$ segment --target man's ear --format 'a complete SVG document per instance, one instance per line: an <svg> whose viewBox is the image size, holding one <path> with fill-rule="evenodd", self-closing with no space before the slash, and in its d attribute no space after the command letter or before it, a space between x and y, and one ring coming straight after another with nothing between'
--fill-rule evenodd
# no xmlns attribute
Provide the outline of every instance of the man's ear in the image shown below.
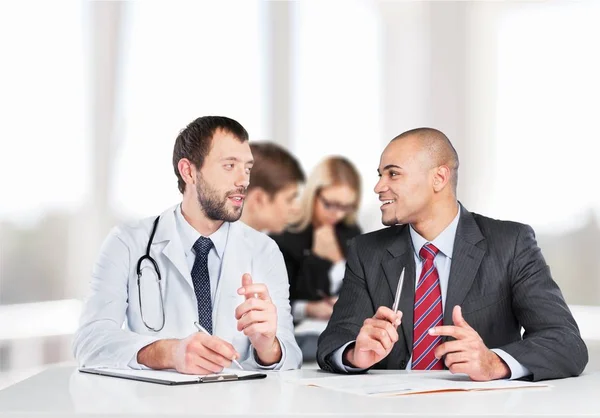
<svg viewBox="0 0 600 418"><path fill-rule="evenodd" d="M435 169L433 181L433 187L435 192L439 192L443 190L448 184L450 180L450 171L449 167L445 165L441 165Z"/></svg>
<svg viewBox="0 0 600 418"><path fill-rule="evenodd" d="M180 175L186 184L187 185L191 185L195 184L196 178L196 169L194 165L186 158L181 158L178 163L178 170Z"/></svg>
<svg viewBox="0 0 600 418"><path fill-rule="evenodd" d="M248 191L246 197L246 205L250 205L256 209L260 209L264 207L266 194L261 188L255 187Z"/></svg>

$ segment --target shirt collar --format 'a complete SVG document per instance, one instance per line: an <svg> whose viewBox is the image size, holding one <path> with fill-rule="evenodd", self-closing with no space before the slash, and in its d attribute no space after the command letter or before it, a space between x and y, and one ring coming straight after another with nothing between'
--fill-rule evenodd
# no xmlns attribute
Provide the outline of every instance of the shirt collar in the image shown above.
<svg viewBox="0 0 600 418"><path fill-rule="evenodd" d="M177 208L176 213L176 219L177 227L184 249L186 257L192 249L195 243L201 235L195 228L191 226L183 216L180 203ZM227 240L230 224L229 222L223 222L222 226L216 231L208 237L212 241L218 257L222 259Z"/></svg>
<svg viewBox="0 0 600 418"><path fill-rule="evenodd" d="M410 234L416 256L419 257L419 251L425 244L429 242L439 249L445 256L451 259L452 257L455 238L459 220L461 211L459 205L457 214L451 223L432 241L428 241L412 228L412 224L410 227Z"/></svg>

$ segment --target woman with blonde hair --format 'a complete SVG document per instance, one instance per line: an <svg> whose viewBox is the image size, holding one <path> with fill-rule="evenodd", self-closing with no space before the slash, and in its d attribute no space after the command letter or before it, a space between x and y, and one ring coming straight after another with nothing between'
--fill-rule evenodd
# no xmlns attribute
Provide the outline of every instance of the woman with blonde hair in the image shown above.
<svg viewBox="0 0 600 418"><path fill-rule="evenodd" d="M301 217L289 231L277 236L273 236L284 256L290 282L290 298L294 320L297 325L309 318L323 321L323 328L331 316L342 282L345 270L345 257L349 241L361 232L356 222L359 202L361 193L360 175L352 163L344 157L333 156L327 158L317 165L308 178L300 203L302 211ZM316 338L311 338L307 347L297 335L298 342L301 346L306 361L314 360L316 353Z"/></svg>

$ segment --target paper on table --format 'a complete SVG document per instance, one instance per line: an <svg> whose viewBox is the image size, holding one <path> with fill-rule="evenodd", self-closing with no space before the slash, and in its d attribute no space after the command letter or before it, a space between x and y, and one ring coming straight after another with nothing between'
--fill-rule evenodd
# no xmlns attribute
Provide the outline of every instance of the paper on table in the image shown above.
<svg viewBox="0 0 600 418"><path fill-rule="evenodd" d="M181 383L182 382L194 382L198 381L198 377L202 377L207 375L196 375L182 374L172 370L143 370L123 369L103 367L92 368L94 369L103 371L128 376L155 379ZM224 369L220 374L232 374L239 377L252 375L257 373L254 371L245 371L237 369Z"/></svg>
<svg viewBox="0 0 600 418"><path fill-rule="evenodd" d="M299 379L294 382L308 386L313 386L361 395L372 396L393 396L452 391L474 391L542 387L547 387L547 384L518 381L500 380L485 382L473 382L465 375L453 375L449 372L417 373L379 374L371 372L367 374L335 376L330 377Z"/></svg>

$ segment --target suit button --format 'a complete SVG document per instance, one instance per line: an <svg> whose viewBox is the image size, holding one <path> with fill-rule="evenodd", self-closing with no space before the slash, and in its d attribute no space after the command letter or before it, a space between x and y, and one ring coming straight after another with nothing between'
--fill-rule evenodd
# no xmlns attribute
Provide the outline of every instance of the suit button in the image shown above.
<svg viewBox="0 0 600 418"><path fill-rule="evenodd" d="M402 360L400 364L401 368L401 369L405 369L406 365L407 364L405 360Z"/></svg>

